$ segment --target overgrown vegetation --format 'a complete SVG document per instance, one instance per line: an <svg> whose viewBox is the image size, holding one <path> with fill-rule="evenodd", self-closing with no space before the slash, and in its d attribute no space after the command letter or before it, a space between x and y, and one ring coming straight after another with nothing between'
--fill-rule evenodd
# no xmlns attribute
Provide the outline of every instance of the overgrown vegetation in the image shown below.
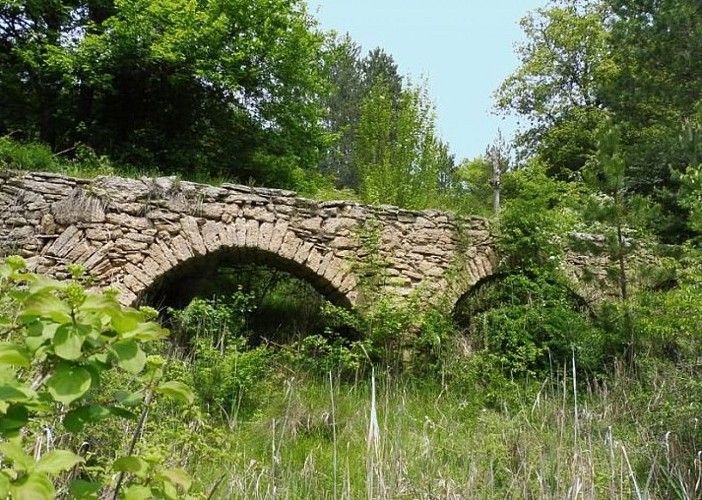
<svg viewBox="0 0 702 500"><path fill-rule="evenodd" d="M357 268L366 302L354 312L331 305L306 285L275 270L246 265L227 268L162 314L173 330L172 343L146 313L119 307L112 296L86 293L77 279L63 284L27 273L15 257L0 263L0 455L0 498L75 496L271 498L702 498L700 366L702 185L702 74L699 69L702 12L698 0L554 0L522 21L528 41L518 50L522 66L497 90L497 108L527 119L515 143L516 159L499 140L481 157L457 162L436 132L433 107L425 88L399 75L392 56L379 48L364 54L350 38L320 33L302 2L190 2L145 0L138 2L5 2L0 8L0 168L54 171L80 175L160 173L196 180L224 179L291 188L319 198L349 198L416 209L432 207L492 217L500 262L499 273L467 291L454 310L427 307L420 293L403 300L384 294L379 232L371 222L357 234L368 252ZM599 264L573 277L565 264L574 252L588 255ZM163 399L158 394L176 396L187 408ZM597 291L597 302L582 290Z"/></svg>

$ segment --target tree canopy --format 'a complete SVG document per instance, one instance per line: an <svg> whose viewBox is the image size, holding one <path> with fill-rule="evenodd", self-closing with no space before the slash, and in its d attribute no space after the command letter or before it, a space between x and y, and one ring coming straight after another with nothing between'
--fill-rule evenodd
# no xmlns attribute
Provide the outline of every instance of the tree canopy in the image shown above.
<svg viewBox="0 0 702 500"><path fill-rule="evenodd" d="M537 157L548 165L548 173L564 179L579 179L581 171L598 147L595 132L609 118L617 123L621 131L621 146L623 158L628 168L626 183L628 190L651 196L664 207L664 217L660 224L661 234L668 240L679 240L684 228L685 213L678 202L679 183L676 176L692 162L698 162L696 139L685 132L695 120L695 110L702 97L702 72L696 63L702 56L702 5L695 0L632 1L626 0L553 0L547 7L537 10L521 21L527 39L518 50L522 65L502 84L496 94L498 111L525 116L527 125L518 133L517 142L524 155Z"/></svg>
<svg viewBox="0 0 702 500"><path fill-rule="evenodd" d="M39 139L58 151L83 143L122 162L180 172L205 169L211 174L272 184L288 184L292 168L314 168L328 141L322 125L324 110L320 99L326 94L324 37L306 10L304 2L283 0L231 0L195 2L188 0L97 0L84 2L56 1L4 2L0 8L0 134L12 134L24 140Z"/></svg>

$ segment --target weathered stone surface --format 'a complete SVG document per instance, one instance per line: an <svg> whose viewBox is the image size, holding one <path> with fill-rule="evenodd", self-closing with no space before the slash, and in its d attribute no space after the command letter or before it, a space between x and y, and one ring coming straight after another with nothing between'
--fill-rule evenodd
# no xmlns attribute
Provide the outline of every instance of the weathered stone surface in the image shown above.
<svg viewBox="0 0 702 500"><path fill-rule="evenodd" d="M186 216L181 219L181 228L182 234L185 239L190 245L195 254L204 255L207 251L201 234L197 220L191 216Z"/></svg>
<svg viewBox="0 0 702 500"><path fill-rule="evenodd" d="M217 250L221 246L219 234L224 231L223 230L220 224L212 221L206 221L202 228L202 231L201 231L204 244L208 252L212 252Z"/></svg>
<svg viewBox="0 0 702 500"><path fill-rule="evenodd" d="M491 237L486 221L479 218L458 219L452 215L436 211L407 211L392 207L372 207L346 201L318 202L301 198L292 192L227 184L215 187L180 181L171 177L135 180L112 177L83 180L52 174L0 173L0 243L12 240L31 261L36 270L64 276L69 262L82 262L100 285L117 287L122 301L134 301L164 274L197 256L206 256L225 248L247 250L229 255L251 256L258 252L280 257L268 260L284 267L286 259L295 263L289 270L300 274L318 288L352 304L363 299L359 289L365 262L370 259L387 271L387 287L399 296L405 296L416 290L430 290L429 303L452 286L454 296L493 272L495 261ZM373 249L363 242L363 235L378 228L379 246ZM449 274L458 276L453 287L446 279Z"/></svg>

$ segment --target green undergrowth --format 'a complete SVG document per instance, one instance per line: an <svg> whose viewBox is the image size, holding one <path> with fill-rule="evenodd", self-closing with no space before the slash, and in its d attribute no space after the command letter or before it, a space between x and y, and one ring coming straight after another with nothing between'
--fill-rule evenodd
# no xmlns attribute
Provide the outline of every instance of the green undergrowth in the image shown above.
<svg viewBox="0 0 702 500"><path fill-rule="evenodd" d="M245 419L215 422L202 416L184 420L182 413L154 418L149 429L150 441L163 442L167 452L195 478L194 491L220 498L564 498L626 498L665 497L694 498L701 472L694 453L684 454L680 448L680 435L653 427L649 421L634 418L631 397L642 390L634 386L574 386L568 377L514 386L520 397L489 407L481 406L481 396L464 388L394 378L382 373L351 383L318 377L308 378L291 375L273 389L256 412ZM655 393L637 404L657 405Z"/></svg>
<svg viewBox="0 0 702 500"><path fill-rule="evenodd" d="M6 136L0 138L0 170L13 170L56 173L79 178L90 179L98 176L111 175L132 178L168 176L173 174L153 166L125 164L114 161L105 155L99 155L91 148L81 144L62 152L55 153L44 143L21 143ZM332 181L317 173L306 171L300 168L294 168L288 188L296 191L305 196L323 201L336 200L357 200L357 195L350 189L337 189ZM250 179L237 179L213 175L205 170L197 170L178 175L182 180L218 186L224 183L251 183Z"/></svg>
<svg viewBox="0 0 702 500"><path fill-rule="evenodd" d="M27 407L18 425L27 427L14 456L4 446L1 473L19 489L27 472L16 464L18 455L28 464L60 448L73 462L52 471L53 486L43 481L44 493L87 484L104 495L116 487L114 472L122 473L132 495L148 493L162 498L448 498L698 498L702 473L698 457L702 436L698 421L702 405L695 311L699 311L698 274L691 265L674 290L645 294L631 304L634 329L639 332L634 371L616 334L616 313L577 316L577 321L565 312L577 310L567 289L541 277L515 274L478 291L468 303L473 324L459 334L441 311L419 311L412 300L402 303L380 297L361 314L319 303L319 333L287 332L274 343L253 334L249 316L267 303L236 284L227 296L194 300L183 310L170 310L173 333L167 338L158 326L139 326L136 334L120 322L123 314L113 298L87 300L78 281L63 285L6 266L8 279L2 300L11 339L38 320L45 325L41 349L5 346L4 367L20 361L20 371L6 370L7 380L32 380L32 373L23 369L31 352L36 369L58 374L69 361L77 372L96 371L90 386L62 406L46 407L27 392L20 397L0 390L0 431L17 429L16 403ZM136 375L149 360L157 362L167 386ZM80 338L90 318L90 333L81 345L54 328L57 322L72 325ZM160 342L140 348L119 336L144 335L155 328ZM188 388L193 388L181 402L147 396L148 392ZM271 303L281 304L277 289L267 287ZM560 335L561 317L568 317L569 335ZM133 347L134 356L122 359L122 344ZM70 415L83 415L80 427L65 421ZM144 406L143 411L122 411L122 405ZM288 295L294 285L286 279L281 289ZM577 342L590 342L596 330L599 341L588 347ZM252 281L269 280L269 273L258 273ZM110 369L109 361L129 369ZM677 319L664 318L665 309Z"/></svg>
<svg viewBox="0 0 702 500"><path fill-rule="evenodd" d="M478 292L470 302L475 331L463 337L442 329L438 313L420 314L415 309L379 300L362 320L337 309L325 311L334 318L323 334L291 338L287 345L248 345L243 322L225 329L232 337L222 346L222 335L208 336L207 330L221 333L222 310L245 309L241 300L209 302L196 301L186 309L180 327L199 339L181 350L182 355L171 364L169 376L195 387L199 408L188 414L167 411L153 414L148 435L195 478L194 491L223 498L697 498L702 471L696 456L702 437L697 420L702 403L697 386L699 368L692 362L696 336L688 322L677 322L679 358L652 349L667 332L658 308L674 300L685 311L690 305L681 301L682 288L637 303L637 328L641 330L640 356L634 373L624 360L624 349L608 318L593 318L588 310L580 313L569 289L536 276L513 275ZM354 340L334 334L334 327L351 324L366 333ZM567 317L568 335L556 334ZM520 323L514 310L528 313ZM487 335L503 342L483 342ZM504 299L508 288L512 301Z"/></svg>

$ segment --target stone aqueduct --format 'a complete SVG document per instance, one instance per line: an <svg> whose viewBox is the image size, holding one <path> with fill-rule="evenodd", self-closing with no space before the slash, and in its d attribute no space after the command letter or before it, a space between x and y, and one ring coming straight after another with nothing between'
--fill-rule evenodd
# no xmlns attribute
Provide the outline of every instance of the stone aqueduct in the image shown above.
<svg viewBox="0 0 702 500"><path fill-rule="evenodd" d="M372 207L345 201L318 202L299 197L293 192L228 184L214 187L164 177L135 180L115 177L102 177L86 180L45 173L8 172L0 173L0 253L17 253L28 259L31 269L63 278L70 263L82 263L98 286L118 289L123 304L136 304L144 294L158 284L200 274L220 264L244 259L267 263L304 279L335 303L353 307L362 301L362 263L370 259L384 267L384 287L402 297L415 291L426 292L427 301L446 299L453 302L478 281L494 273L496 258L486 220L479 218L462 218L436 211L409 211L391 207ZM369 235L374 235L374 246L368 243Z"/></svg>

